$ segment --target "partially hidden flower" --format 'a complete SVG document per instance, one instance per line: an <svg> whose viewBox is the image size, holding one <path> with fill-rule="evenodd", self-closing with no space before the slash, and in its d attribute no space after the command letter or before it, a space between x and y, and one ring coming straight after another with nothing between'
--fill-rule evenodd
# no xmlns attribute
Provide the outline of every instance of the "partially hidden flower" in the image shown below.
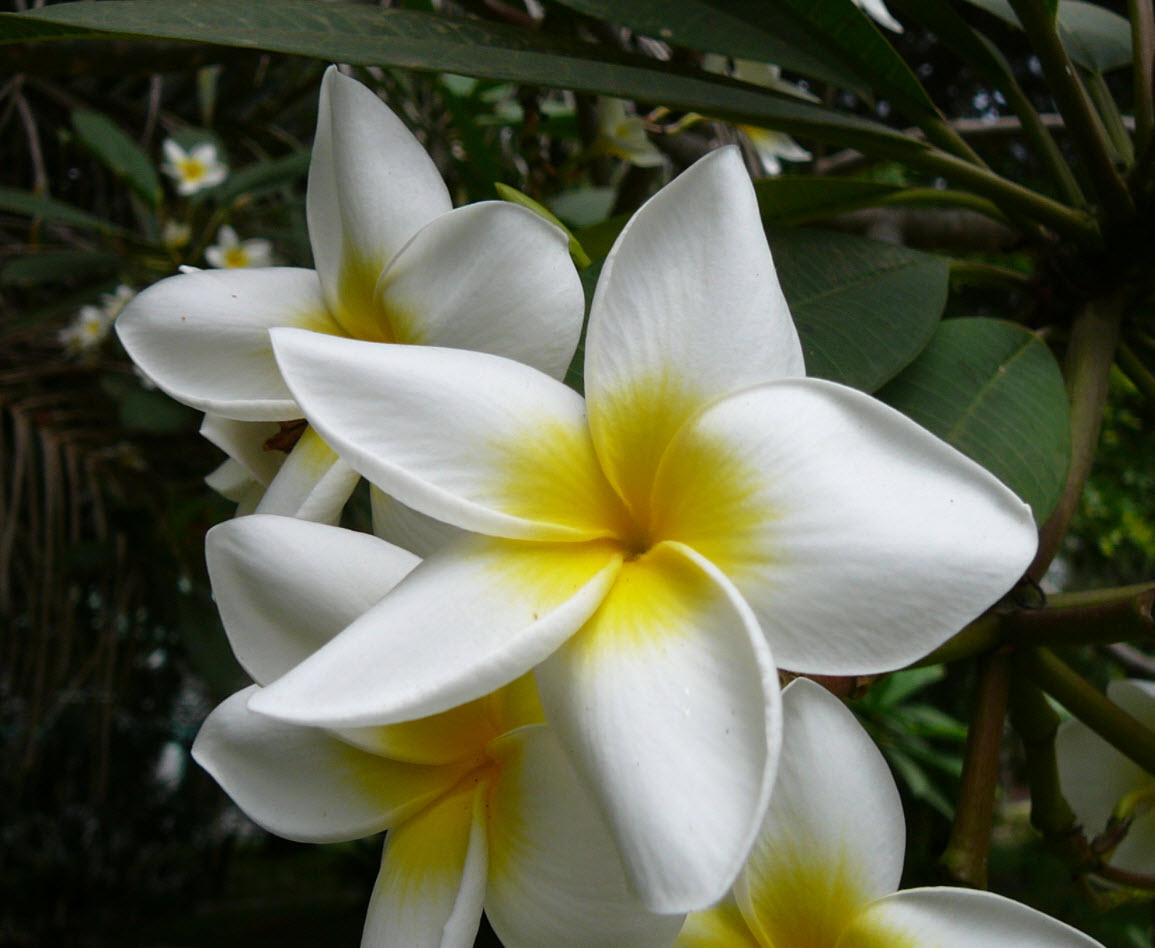
<svg viewBox="0 0 1155 948"><path fill-rule="evenodd" d="M532 368L491 355L424 347L379 346L298 330L272 331L279 364L312 426L373 484L427 515L472 532L429 556L394 592L319 651L253 699L253 708L294 723L335 726L380 724L439 712L474 699L534 669L547 717L608 817L633 883L652 909L674 912L710 905L729 888L757 831L773 779L779 728L777 668L836 675L894 670L925 654L990 605L1018 579L1036 547L1031 511L989 473L906 418L856 390L805 377L801 347L773 268L752 185L734 148L705 157L647 203L627 225L605 263L593 301L585 349L585 398Z"/></svg>
<svg viewBox="0 0 1155 948"><path fill-rule="evenodd" d="M367 88L331 67L324 78L307 192L308 227L316 269L284 267L183 272L143 291L116 326L129 353L169 395L208 414L240 421L290 422L303 414L281 378L269 342L269 328L292 326L361 340L476 349L515 358L561 379L576 348L585 303L580 282L569 256L567 235L525 208L497 200L453 209L447 189L430 157L400 120ZM281 465L277 501L260 504L262 512L298 515L307 506L324 519L335 520L358 479L321 440L309 437Z"/></svg>
<svg viewBox="0 0 1155 948"><path fill-rule="evenodd" d="M135 290L121 283L112 294L101 294L100 306L88 305L82 306L69 325L57 333L58 340L65 348L69 354L80 355L97 349L108 336L115 320L125 306L135 295Z"/></svg>
<svg viewBox="0 0 1155 948"><path fill-rule="evenodd" d="M220 228L217 234L217 243L205 249L205 258L212 267L225 268L267 267L273 264L272 245L268 239L253 238L241 242L236 232L231 226L225 225Z"/></svg>
<svg viewBox="0 0 1155 948"><path fill-rule="evenodd" d="M805 679L796 679L782 692L784 738L778 783L749 859L728 897L719 906L689 916L674 948L995 948L1091 948L1099 943L1070 927L1026 906L989 892L949 887L898 889L904 859L905 823L899 793L884 759L849 709L822 687Z"/></svg>
<svg viewBox="0 0 1155 948"><path fill-rule="evenodd" d="M1114 836L1125 826L1127 831L1105 855L1110 866L1127 872L1155 876L1155 776L1116 749L1079 720L1074 719L1061 724L1055 744L1061 790L1088 836ZM1107 696L1120 708L1146 727L1155 731L1155 682L1139 680L1118 680L1108 683Z"/></svg>
<svg viewBox="0 0 1155 948"><path fill-rule="evenodd" d="M340 631L359 609L380 598L418 562L416 557L372 537L334 527L279 517L256 516L227 522L209 533L207 555L214 594L236 653L257 684L230 697L208 717L193 746L193 756L253 820L276 835L303 842L342 842L388 830L380 871L369 905L362 944L411 948L468 948L473 945L483 907L506 948L611 945L627 948L665 948L683 919L651 915L629 892L611 838L543 718L531 678L523 678L490 695L432 717L376 728L326 729L282 723L249 710L250 697ZM279 566L286 539L298 540L309 537L313 569L306 582L287 582Z"/></svg>
<svg viewBox="0 0 1155 948"><path fill-rule="evenodd" d="M900 34L904 32L902 24L897 21L887 8L883 0L854 0L855 4L859 7L878 24L893 32Z"/></svg>
<svg viewBox="0 0 1155 948"><path fill-rule="evenodd" d="M216 146L210 142L199 143L186 152L174 139L166 139L163 144L165 160L161 167L163 172L173 179L178 195L189 196L220 184L228 177L229 167L220 159Z"/></svg>
<svg viewBox="0 0 1155 948"><path fill-rule="evenodd" d="M664 162L663 155L650 140L647 134L644 119L627 111L627 103L623 100L611 97L599 97L597 104L598 127L594 150L623 159L636 166L645 168L661 166Z"/></svg>

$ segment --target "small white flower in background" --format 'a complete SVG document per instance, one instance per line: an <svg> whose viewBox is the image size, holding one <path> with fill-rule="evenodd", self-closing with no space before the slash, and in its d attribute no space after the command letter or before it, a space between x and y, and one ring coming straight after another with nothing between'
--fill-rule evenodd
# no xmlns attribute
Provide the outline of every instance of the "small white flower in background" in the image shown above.
<svg viewBox="0 0 1155 948"><path fill-rule="evenodd" d="M191 238L191 227L187 224L172 220L167 220L162 229L162 243L165 248L171 251L180 249L187 245Z"/></svg>
<svg viewBox="0 0 1155 948"><path fill-rule="evenodd" d="M609 97L600 97L597 104L598 126L598 135L594 145L594 150L623 159L638 167L657 167L664 163L663 155L648 138L643 118L627 112L627 103L621 99Z"/></svg>
<svg viewBox="0 0 1155 948"><path fill-rule="evenodd" d="M113 322L101 307L93 305L84 305L78 312L70 324L58 332L57 338L69 354L77 355L94 350L107 338Z"/></svg>
<svg viewBox="0 0 1155 948"><path fill-rule="evenodd" d="M811 153L798 144L792 137L784 133L756 127L742 125L741 129L747 136L753 147L765 174L771 176L778 176L782 171L781 161L798 162L809 161L812 157Z"/></svg>
<svg viewBox="0 0 1155 948"><path fill-rule="evenodd" d="M1088 837L1103 834L1112 818L1131 821L1125 836L1106 858L1110 866L1128 872L1155 876L1155 777L1105 741L1079 720L1069 720L1061 726L1056 739L1056 751L1061 789ZM1107 695L1116 705L1150 729L1155 729L1155 681L1119 680L1108 683Z"/></svg>
<svg viewBox="0 0 1155 948"><path fill-rule="evenodd" d="M121 283L112 293L101 295L99 306L87 305L82 307L68 326L58 332L57 338L70 354L76 355L94 350L101 345L108 336L114 321L126 305L135 295L135 290Z"/></svg>
<svg viewBox="0 0 1155 948"><path fill-rule="evenodd" d="M419 563L418 557L365 534L289 518L257 515L225 522L208 533L206 556L215 598L236 656L257 683L228 699L208 717L194 743L192 755L255 822L276 835L303 842L344 842L388 830L378 878L369 903L362 945L471 948L483 909L506 948L584 948L594 945L665 948L679 930L681 916L654 916L631 894L608 831L544 719L531 677L524 677L497 692L436 715L382 727L329 729L283 723L248 709L249 699L339 633L362 609L383 597ZM285 559L300 554L303 538L313 567L304 580L284 569Z"/></svg>
<svg viewBox="0 0 1155 948"><path fill-rule="evenodd" d="M269 240L256 238L240 241L236 232L231 226L225 225L220 228L217 235L217 243L205 249L205 257L212 267L220 269L271 266L273 262L272 245Z"/></svg>
<svg viewBox="0 0 1155 948"><path fill-rule="evenodd" d="M799 678L784 689L782 697L784 738L777 784L751 855L728 897L715 907L689 916L674 948L916 948L1092 948L1099 943L1063 923L1009 899L984 891L946 887L928 887L897 891L904 861L905 822L898 790L883 757L849 709L818 684Z"/></svg>
<svg viewBox="0 0 1155 948"><path fill-rule="evenodd" d="M900 34L904 32L904 28L893 16L887 8L882 0L853 0L859 7L878 24L896 33Z"/></svg>
<svg viewBox="0 0 1155 948"><path fill-rule="evenodd" d="M206 142L194 146L187 152L174 140L166 139L162 146L166 161L162 164L162 171L174 180L177 192L183 196L188 196L219 184L225 180L228 175L228 166L218 158L217 148L214 144Z"/></svg>

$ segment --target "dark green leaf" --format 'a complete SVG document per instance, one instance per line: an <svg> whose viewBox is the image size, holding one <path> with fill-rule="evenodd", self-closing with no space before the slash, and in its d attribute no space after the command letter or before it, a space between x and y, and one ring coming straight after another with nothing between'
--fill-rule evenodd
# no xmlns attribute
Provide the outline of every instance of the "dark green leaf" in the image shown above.
<svg viewBox="0 0 1155 948"><path fill-rule="evenodd" d="M123 181L152 207L158 207L161 197L161 185L156 171L148 156L139 145L108 117L98 112L87 110L78 110L72 113L72 123L79 139L92 154L119 179Z"/></svg>
<svg viewBox="0 0 1155 948"><path fill-rule="evenodd" d="M929 344L909 367L878 393L880 397L990 470L1031 506L1037 521L1042 523L1053 509L1064 485L1071 452L1067 400L1060 370L1048 348L1036 335L1014 323L990 319L968 318L943 321Z"/></svg>
<svg viewBox="0 0 1155 948"><path fill-rule="evenodd" d="M1127 20L1110 10L1083 0L1059 0L1057 10L1057 24L1060 37L1071 59L1080 66L1094 72L1103 72L1129 65L1132 61L1131 30ZM967 0L1015 27L1020 27L1018 19L1008 0Z"/></svg>
<svg viewBox="0 0 1155 948"><path fill-rule="evenodd" d="M116 235L124 235L128 232L119 226L66 203L50 198L38 196L18 189L0 187L0 212L7 212L39 219L50 223L67 225L86 230L93 230Z"/></svg>
<svg viewBox="0 0 1155 948"><path fill-rule="evenodd" d="M883 198L904 190L901 185L862 179L823 177L807 175L789 175L762 179L754 183L762 219L766 225L794 225L813 221L873 205Z"/></svg>
<svg viewBox="0 0 1155 948"><path fill-rule="evenodd" d="M15 257L6 262L0 272L0 285L38 285L75 282L113 273L122 266L122 259L114 255L83 251L42 251L38 253Z"/></svg>
<svg viewBox="0 0 1155 948"><path fill-rule="evenodd" d="M283 185L291 183L304 177L308 171L310 156L306 153L295 153L279 159L266 161L244 167L234 172L214 190L214 197L224 204L230 204L244 195L254 196Z"/></svg>
<svg viewBox="0 0 1155 948"><path fill-rule="evenodd" d="M900 160L925 153L927 145L877 122L691 68L584 42L571 37L523 30L503 25L420 12L299 0L183 0L180 4L130 0L60 3L21 14L0 15L0 41L28 38L5 36L6 22L15 18L84 27L88 37L113 34L181 39L299 54L362 65L386 65L493 78L643 100L743 123L770 127Z"/></svg>
<svg viewBox="0 0 1155 948"><path fill-rule="evenodd" d="M769 237L779 277L802 341L808 375L831 379L872 392L913 360L933 334L948 296L949 266L945 258L841 233L801 229L770 229Z"/></svg>

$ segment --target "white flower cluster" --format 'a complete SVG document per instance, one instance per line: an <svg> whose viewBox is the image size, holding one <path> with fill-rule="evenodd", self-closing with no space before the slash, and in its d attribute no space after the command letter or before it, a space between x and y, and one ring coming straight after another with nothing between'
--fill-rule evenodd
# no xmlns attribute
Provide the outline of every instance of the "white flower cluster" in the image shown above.
<svg viewBox="0 0 1155 948"><path fill-rule="evenodd" d="M324 78L306 201L315 268L230 268L182 273L141 292L117 323L125 347L167 393L207 413L203 431L231 456L214 478L249 512L211 530L206 546L213 592L234 652L255 683L212 712L193 754L252 819L288 839L335 842L389 830L365 928L364 945L468 948L483 912L509 948L659 946L1089 946L1092 940L1029 909L987 893L934 889L897 893L904 823L892 780L870 740L836 699L806 680L780 691L778 670L837 675L887 672L925 655L1002 596L1030 562L1037 538L1031 512L990 474L898 413L857 391L805 376L802 349L774 270L750 182L734 149L719 150L685 172L634 215L604 264L588 321L583 396L561 383L580 337L584 299L563 231L522 207L493 201L454 209L435 166L403 124L366 88L332 68ZM359 476L374 485L374 536L334 526Z"/></svg>
<svg viewBox="0 0 1155 948"><path fill-rule="evenodd" d="M100 304L82 306L71 322L57 333L57 338L68 354L77 356L92 352L99 348L108 336L117 317L135 294L135 290L121 283L112 294L102 294Z"/></svg>

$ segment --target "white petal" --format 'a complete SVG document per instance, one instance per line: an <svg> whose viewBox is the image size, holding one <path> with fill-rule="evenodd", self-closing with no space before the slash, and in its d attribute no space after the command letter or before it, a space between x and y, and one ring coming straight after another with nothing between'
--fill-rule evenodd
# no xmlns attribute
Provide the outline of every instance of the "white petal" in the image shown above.
<svg viewBox="0 0 1155 948"><path fill-rule="evenodd" d="M419 562L416 556L369 535L286 517L252 516L225 522L210 530L206 539L206 556L214 597L231 644L239 662L259 684L268 684L305 659L377 602Z"/></svg>
<svg viewBox="0 0 1155 948"><path fill-rule="evenodd" d="M349 464L376 485L421 512L469 530L514 538L546 540L581 539L612 535L620 530L621 508L597 465L589 438L583 399L564 385L527 366L492 355L432 347L373 344L296 331L277 331L272 334L279 364L310 420L324 439Z"/></svg>
<svg viewBox="0 0 1155 948"><path fill-rule="evenodd" d="M372 894L362 941L362 948L471 948L479 926L487 872L487 845L485 827L486 784L463 792L456 792L392 830L386 840L381 869Z"/></svg>
<svg viewBox="0 0 1155 948"><path fill-rule="evenodd" d="M268 485L276 474L285 458L284 452L267 448L265 444L281 430L280 425L273 421L244 422L213 415L206 415L199 430L200 434L223 451L246 470L253 479L262 485Z"/></svg>
<svg viewBox="0 0 1155 948"><path fill-rule="evenodd" d="M893 894L873 904L861 913L838 941L836 948L905 948L909 945L930 948L1011 948L1103 948L1095 940L1056 920L1024 905L988 892L946 887L913 889Z"/></svg>
<svg viewBox="0 0 1155 948"><path fill-rule="evenodd" d="M584 628L536 671L543 708L578 769L592 787L618 841L630 880L650 909L670 913L705 908L723 896L740 869L760 823L773 779L780 725L777 675L769 651L749 609L723 577L684 548L664 543L624 567L606 601Z"/></svg>
<svg viewBox="0 0 1155 948"><path fill-rule="evenodd" d="M720 903L708 909L688 915L673 948L763 948L750 929L731 895Z"/></svg>
<svg viewBox="0 0 1155 948"><path fill-rule="evenodd" d="M233 459L228 458L204 478L206 485L227 499L236 503L248 498L251 492L258 491L263 493L263 489L246 469Z"/></svg>
<svg viewBox="0 0 1155 948"><path fill-rule="evenodd" d="M277 422L302 416L282 379L272 354L268 331L273 326L301 326L324 333L340 331L326 310L315 273L306 269L282 268L200 271L172 276L142 291L128 303L116 323L117 333L132 359L170 396L199 410L240 420Z"/></svg>
<svg viewBox="0 0 1155 948"><path fill-rule="evenodd" d="M651 914L629 890L621 861L608 830L548 727L539 726L520 729L491 746L490 751L500 765L500 776L490 800L490 873L485 905L488 918L505 948L588 948L595 945L611 945L615 948L664 948L670 944L682 921L681 917Z"/></svg>
<svg viewBox="0 0 1155 948"><path fill-rule="evenodd" d="M394 762L352 747L323 730L286 724L249 711L246 702L259 688L253 686L228 698L208 716L192 748L192 754L248 816L273 834L303 842L329 842L350 840L377 833L431 800L464 775L463 766L431 767Z"/></svg>
<svg viewBox="0 0 1155 948"><path fill-rule="evenodd" d="M580 280L570 257L568 235L528 209L503 201L490 201L459 208L432 221L396 256L376 288L396 342L476 350L509 357L562 380L576 349L584 312L584 296Z"/></svg>
<svg viewBox="0 0 1155 948"><path fill-rule="evenodd" d="M468 536L426 560L386 598L325 647L254 699L254 708L285 720L342 727L390 723L435 714L479 697L519 677L542 661L581 626L602 600L618 569L621 557L606 544L535 544Z"/></svg>
<svg viewBox="0 0 1155 948"><path fill-rule="evenodd" d="M636 509L643 508L654 469L670 438L692 412L718 396L756 382L804 374L801 347L771 260L751 183L736 148L724 148L701 160L643 206L623 231L605 263L593 301L586 348L585 381L594 443L611 480Z"/></svg>
<svg viewBox="0 0 1155 948"><path fill-rule="evenodd" d="M856 0L859 6L873 19L880 25L898 34L905 32L903 26L892 15L882 0Z"/></svg>
<svg viewBox="0 0 1155 948"><path fill-rule="evenodd" d="M379 538L426 558L464 533L461 529L421 514L375 487L370 487L370 496L373 532Z"/></svg>
<svg viewBox="0 0 1155 948"><path fill-rule="evenodd" d="M371 90L332 67L325 73L320 96L317 132L311 160L307 194L308 227L316 266L329 304L356 336L358 321L364 318L378 277L401 247L428 222L452 208L448 192L432 160L405 126Z"/></svg>
<svg viewBox="0 0 1155 948"><path fill-rule="evenodd" d="M864 906L897 889L903 867L905 823L899 794L884 758L851 713L837 698L815 683L798 678L783 693L783 741L778 776L766 816L746 867L733 890L743 915L768 945L834 945L840 931Z"/></svg>
<svg viewBox="0 0 1155 948"><path fill-rule="evenodd" d="M269 485L255 512L259 514L273 514L330 524L338 523L345 505L361 477L337 456L311 427L306 429Z"/></svg>
<svg viewBox="0 0 1155 948"><path fill-rule="evenodd" d="M756 386L714 403L681 431L664 459L654 486L655 535L681 540L712 560L735 583L754 610L781 666L799 672L842 675L892 671L926 654L991 605L1019 579L1034 554L1038 536L1029 508L988 472L899 413L852 389L818 380L796 378Z"/></svg>
<svg viewBox="0 0 1155 948"><path fill-rule="evenodd" d="M1093 837L1103 832L1115 808L1125 797L1147 788L1155 795L1155 779L1143 769L1078 720L1069 720L1060 727L1055 744L1061 789L1076 815L1086 835ZM1126 836L1109 857L1109 864L1122 870L1155 875L1155 805L1150 801L1135 810L1133 822ZM1155 682L1135 681L1112 681L1108 686L1108 697L1147 727L1155 729Z"/></svg>

